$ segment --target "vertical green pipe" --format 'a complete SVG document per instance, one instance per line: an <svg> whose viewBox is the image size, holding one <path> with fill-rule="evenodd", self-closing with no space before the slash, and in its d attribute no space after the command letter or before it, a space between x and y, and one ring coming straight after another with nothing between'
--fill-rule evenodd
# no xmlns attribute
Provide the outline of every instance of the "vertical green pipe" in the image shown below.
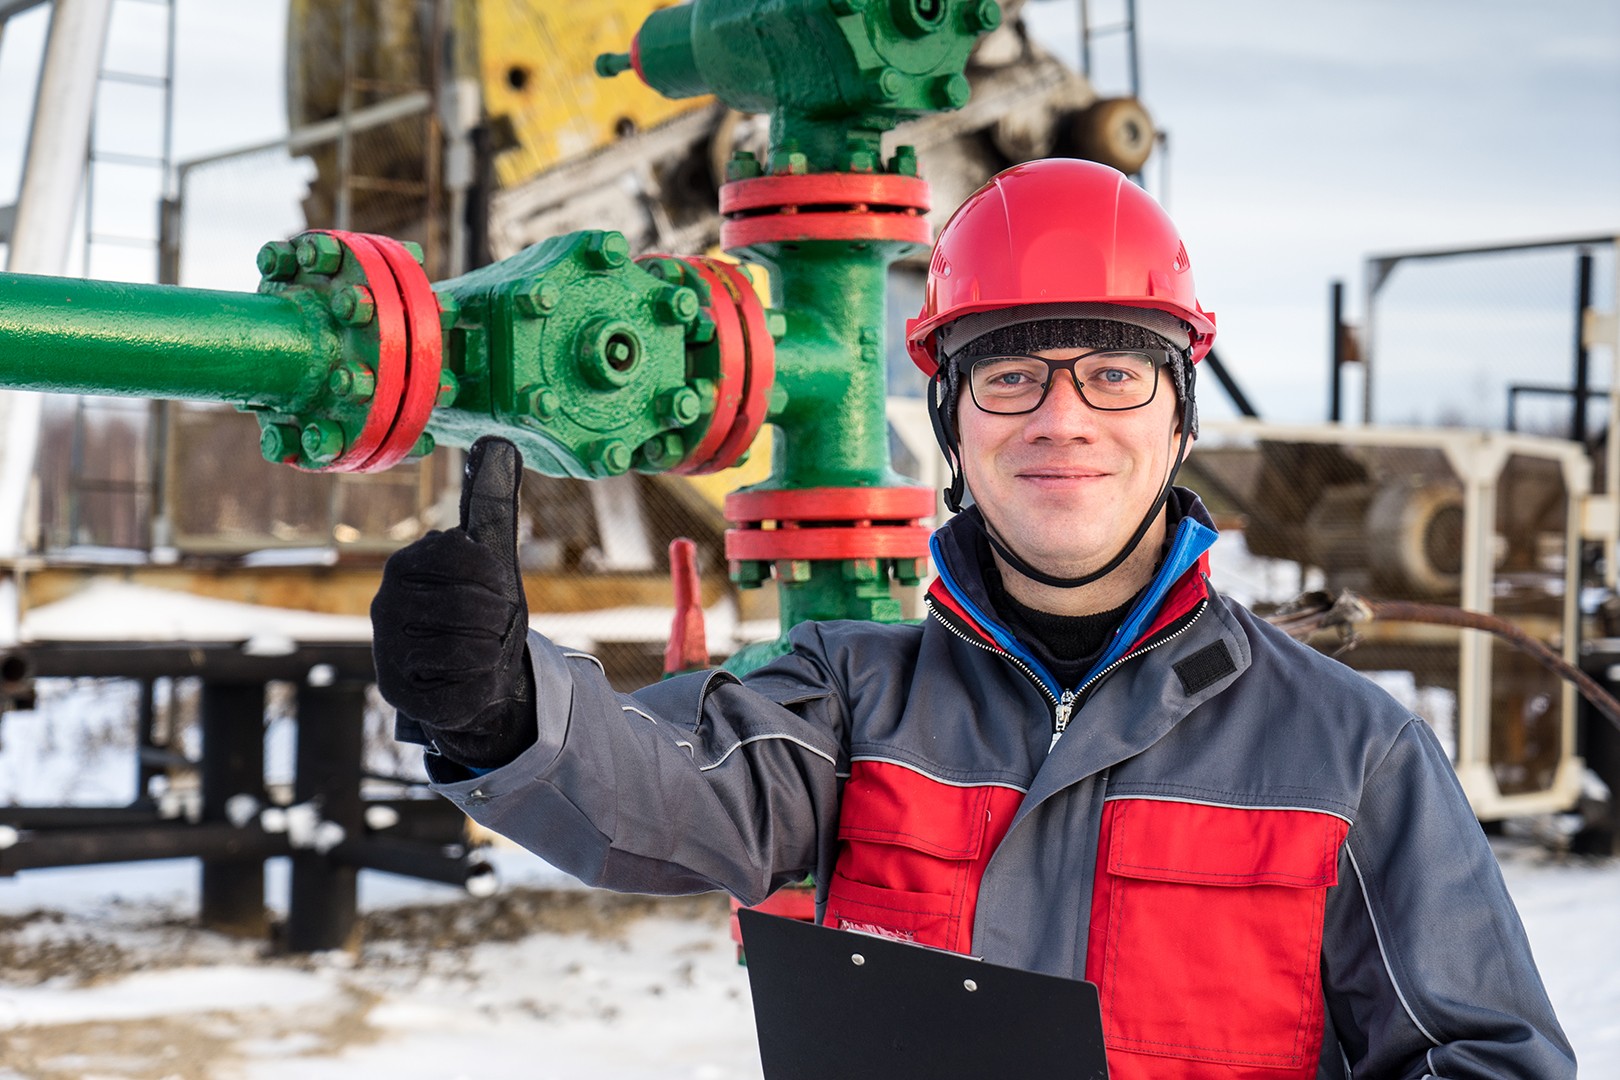
<svg viewBox="0 0 1620 1080"><path fill-rule="evenodd" d="M745 253L771 270L772 306L786 313L789 328L777 351L777 381L787 397L785 407L771 418L777 429L771 477L752 491L828 487L882 487L914 485L891 468L886 411L887 386L885 340L888 264L914 250L914 245L882 242L819 241L755 245ZM900 603L891 596L889 574L872 560L792 560L777 564L780 619L783 630L806 620L856 619L897 622L901 617ZM763 661L784 648L780 641L727 664L735 670Z"/></svg>

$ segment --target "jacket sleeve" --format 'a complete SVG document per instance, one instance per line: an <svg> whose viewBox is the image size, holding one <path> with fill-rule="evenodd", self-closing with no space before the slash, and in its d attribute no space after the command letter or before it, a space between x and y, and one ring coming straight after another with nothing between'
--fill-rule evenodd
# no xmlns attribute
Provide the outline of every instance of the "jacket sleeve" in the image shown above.
<svg viewBox="0 0 1620 1080"><path fill-rule="evenodd" d="M536 682L538 741L515 760L486 774L433 785L471 817L590 885L622 891L669 894L724 890L746 903L758 903L779 886L805 878L834 840L841 773L847 775L845 704L824 664L819 627L809 623L793 631L794 650L742 680L720 669L668 679L628 695L611 689L595 657L559 647L532 631L527 642Z"/></svg>
<svg viewBox="0 0 1620 1080"><path fill-rule="evenodd" d="M1405 725L1367 780L1359 813L1340 855L1340 882L1327 899L1323 952L1324 985L1333 1022L1354 1076L1393 1080L1561 1080L1575 1077L1574 1053L1559 1025L1537 971L1527 939L1496 862L1442 748L1426 725L1415 719Z"/></svg>

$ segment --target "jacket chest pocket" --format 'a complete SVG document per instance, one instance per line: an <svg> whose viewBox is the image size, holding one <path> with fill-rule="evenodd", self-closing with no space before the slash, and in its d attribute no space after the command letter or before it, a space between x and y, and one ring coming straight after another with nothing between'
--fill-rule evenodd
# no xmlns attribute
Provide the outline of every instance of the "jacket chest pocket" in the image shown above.
<svg viewBox="0 0 1620 1080"><path fill-rule="evenodd" d="M1315 1077L1323 1029L1320 952L1326 890L1337 882L1338 852L1349 826L1339 818L1309 811L1236 809L1181 802L1121 799L1106 807L1086 973L1100 988L1106 1041L1112 1050L1250 1069L1219 1069L1219 1077ZM1196 1067L1173 1073L1151 1065L1138 1075L1128 1065L1119 1075L1203 1076Z"/></svg>
<svg viewBox="0 0 1620 1080"><path fill-rule="evenodd" d="M829 885L824 924L957 951L969 951L977 889L988 856L1008 827L1021 793L1003 788L952 785L887 762L855 761L844 790L840 810L838 858Z"/></svg>

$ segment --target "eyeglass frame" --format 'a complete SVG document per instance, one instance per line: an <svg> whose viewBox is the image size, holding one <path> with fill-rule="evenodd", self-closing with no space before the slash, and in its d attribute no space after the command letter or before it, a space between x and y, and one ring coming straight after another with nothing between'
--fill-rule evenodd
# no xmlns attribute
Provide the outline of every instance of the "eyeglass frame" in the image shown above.
<svg viewBox="0 0 1620 1080"><path fill-rule="evenodd" d="M995 353L976 356L959 356L955 361L964 374L970 399L979 411L995 416L1020 416L1036 412L1046 401L1056 380L1056 371L1067 370L1082 402L1091 409L1108 412L1129 411L1145 407L1156 399L1160 372L1182 354L1172 350L1117 348L1113 349L1095 349L1065 360L1056 360L1025 353ZM1086 396L1083 383L1076 374L1076 365L1083 360L1102 354L1126 354L1142 356L1150 361L1154 372L1153 387L1147 399L1135 404L1122 406L1096 405ZM972 369L985 360L1026 359L1045 363L1048 372L1039 399L1030 408L1009 412L989 409L979 402L973 388Z"/></svg>

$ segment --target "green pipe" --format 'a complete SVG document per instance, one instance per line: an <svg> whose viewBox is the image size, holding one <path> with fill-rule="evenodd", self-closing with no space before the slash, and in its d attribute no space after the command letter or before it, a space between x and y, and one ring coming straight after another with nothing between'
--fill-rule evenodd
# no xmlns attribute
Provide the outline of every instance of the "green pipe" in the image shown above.
<svg viewBox="0 0 1620 1080"><path fill-rule="evenodd" d="M11 389L224 402L290 408L313 396L338 358L339 340L326 326L324 311L307 314L300 302L289 297L0 273L0 384Z"/></svg>

